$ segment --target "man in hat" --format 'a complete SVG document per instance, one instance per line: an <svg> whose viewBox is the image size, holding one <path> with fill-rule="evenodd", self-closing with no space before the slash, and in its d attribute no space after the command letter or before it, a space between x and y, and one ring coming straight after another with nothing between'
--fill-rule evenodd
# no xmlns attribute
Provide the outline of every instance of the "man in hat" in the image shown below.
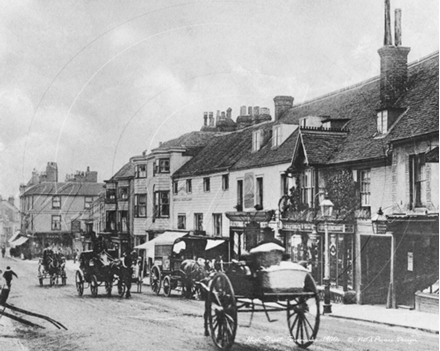
<svg viewBox="0 0 440 351"><path fill-rule="evenodd" d="M11 282L14 275L17 279L18 278L17 274L13 271L11 269L8 265L6 269L7 270L3 273L3 277L6 281L7 286L10 291L11 287Z"/></svg>

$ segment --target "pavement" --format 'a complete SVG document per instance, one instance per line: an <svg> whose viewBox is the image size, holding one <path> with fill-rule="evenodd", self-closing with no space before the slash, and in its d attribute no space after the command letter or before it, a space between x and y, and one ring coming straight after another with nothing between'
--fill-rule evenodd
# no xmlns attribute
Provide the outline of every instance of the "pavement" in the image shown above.
<svg viewBox="0 0 440 351"><path fill-rule="evenodd" d="M324 315L324 318L338 318L397 327L409 328L435 334L439 334L439 314L421 312L413 310L401 309L388 309L383 305L332 304L332 313ZM11 351L28 351L16 336L14 322L5 316L0 317L0 350ZM73 270L78 269L78 263L73 263L73 261L68 261L66 265L66 269ZM144 277L144 285L149 285L149 279ZM2 309L0 306L0 316Z"/></svg>

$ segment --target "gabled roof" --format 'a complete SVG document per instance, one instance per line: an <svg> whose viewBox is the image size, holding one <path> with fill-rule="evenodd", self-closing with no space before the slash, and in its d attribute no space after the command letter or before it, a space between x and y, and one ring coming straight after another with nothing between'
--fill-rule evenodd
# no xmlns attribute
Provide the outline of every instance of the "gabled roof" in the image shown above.
<svg viewBox="0 0 440 351"><path fill-rule="evenodd" d="M120 170L111 177L109 181L115 181L121 179L125 179L134 177L134 174L135 166L133 163L129 162L123 166Z"/></svg>
<svg viewBox="0 0 440 351"><path fill-rule="evenodd" d="M284 113L280 120L287 123L297 123L301 117L313 115L326 115L333 119L350 119L348 126L349 132L345 140L340 146L339 151L330 158L328 163L341 163L373 159L384 158L387 145L390 141L399 138L409 137L420 134L438 131L438 80L438 52L420 61L410 64L408 68L408 88L406 92L399 100L397 104L408 108L407 112L401 117L389 134L382 138L375 138L376 132L376 111L380 103L380 94L379 77L373 78L360 84L341 90L293 107Z"/></svg>
<svg viewBox="0 0 440 351"><path fill-rule="evenodd" d="M303 148L307 165L321 165L326 164L333 155L337 154L339 147L347 136L347 132L339 132L339 133L323 131L314 131L305 129L301 129L299 133L300 135L300 141Z"/></svg>
<svg viewBox="0 0 440 351"><path fill-rule="evenodd" d="M50 182L43 182L35 185L26 190L21 196L38 195L46 195L81 196L97 196L103 189L104 183L77 182L58 183Z"/></svg>

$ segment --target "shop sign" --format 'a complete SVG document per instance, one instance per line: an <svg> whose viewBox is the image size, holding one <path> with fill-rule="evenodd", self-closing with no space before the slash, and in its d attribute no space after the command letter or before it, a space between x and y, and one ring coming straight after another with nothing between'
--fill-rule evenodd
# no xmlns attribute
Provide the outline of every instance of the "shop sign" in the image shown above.
<svg viewBox="0 0 440 351"><path fill-rule="evenodd" d="M304 222L300 222L290 223L282 222L282 228L283 230L298 231L312 231L314 226L313 223Z"/></svg>
<svg viewBox="0 0 440 351"><path fill-rule="evenodd" d="M173 201L175 202L180 201L192 201L192 197L173 197Z"/></svg>
<svg viewBox="0 0 440 351"><path fill-rule="evenodd" d="M329 223L327 227L329 232L332 233L354 233L354 225L346 224L333 224ZM325 232L325 227L324 223L320 223L317 227L317 231L320 232Z"/></svg>
<svg viewBox="0 0 440 351"><path fill-rule="evenodd" d="M246 228L244 227L246 227L248 223L247 222L239 221L230 221L230 227ZM258 222L261 228L268 227L269 225L269 223L267 222Z"/></svg>

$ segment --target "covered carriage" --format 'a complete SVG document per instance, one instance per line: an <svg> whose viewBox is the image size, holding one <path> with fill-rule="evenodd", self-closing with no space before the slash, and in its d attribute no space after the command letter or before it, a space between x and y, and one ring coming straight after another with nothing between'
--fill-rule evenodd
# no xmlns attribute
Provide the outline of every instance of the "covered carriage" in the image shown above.
<svg viewBox="0 0 440 351"><path fill-rule="evenodd" d="M167 231L156 238L135 248L147 250L146 257L151 259L152 263L152 267L150 270L150 286L154 293L159 294L162 288L165 295L170 297L172 290L179 291L183 296L190 297L197 293L197 289L199 281L205 278L209 271L213 268L210 264L215 260L228 260L230 256L229 251L229 242L228 238L220 237L211 237L200 235L195 235L188 232Z"/></svg>
<svg viewBox="0 0 440 351"><path fill-rule="evenodd" d="M118 295L122 297L125 293L126 285L119 275L114 273L119 269L115 265L120 264L120 260L117 257L117 250L104 250L99 253L92 250L81 252L78 259L79 263L79 267L75 274L75 282L77 291L79 296L83 296L84 289L86 284L90 287L92 296L95 297L98 295L98 287L104 285L107 296L110 296L112 291L113 286L117 286L118 291Z"/></svg>

